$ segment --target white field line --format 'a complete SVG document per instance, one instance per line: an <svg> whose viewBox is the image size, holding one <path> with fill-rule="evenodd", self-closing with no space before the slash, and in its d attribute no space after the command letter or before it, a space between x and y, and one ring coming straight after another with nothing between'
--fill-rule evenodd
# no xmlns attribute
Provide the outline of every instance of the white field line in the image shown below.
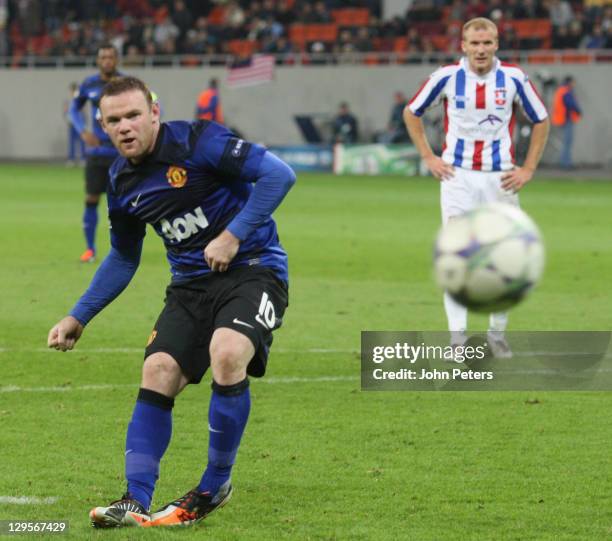
<svg viewBox="0 0 612 541"><path fill-rule="evenodd" d="M130 388L136 389L139 385L135 383L133 384L108 384L76 385L29 387L23 387L14 385L0 386L0 393L31 392L58 392L81 391L99 391ZM341 382L342 381L358 381L360 376L323 376L319 377L273 377L261 379L256 383L272 384L309 383Z"/></svg>
<svg viewBox="0 0 612 541"><path fill-rule="evenodd" d="M324 354L339 353L358 353L361 350L349 348L306 348L302 349L296 348L274 348L273 351L280 353L320 353ZM81 348L77 347L74 351L76 353L90 354L103 353L109 353L144 354L144 347L140 348L121 347L109 348ZM55 350L48 348L10 348L0 347L0 353L37 353L52 352Z"/></svg>
<svg viewBox="0 0 612 541"><path fill-rule="evenodd" d="M48 505L56 503L59 499L56 497L48 497L44 498L23 496L16 497L12 496L0 496L0 504L25 505Z"/></svg>
<svg viewBox="0 0 612 541"><path fill-rule="evenodd" d="M273 348L272 352L283 353L315 353L326 354L343 353L356 354L360 353L360 349L349 348ZM72 352L86 354L110 353L143 354L145 348L116 347L114 348L77 348ZM538 357L542 356L551 357L569 357L576 356L591 355L591 353L582 351L571 352L547 351L532 351L528 352L521 352L516 356L523 357ZM37 353L54 352L54 350L47 348L8 348L0 347L0 353ZM608 359L612 358L612 352L608 352L602 359Z"/></svg>

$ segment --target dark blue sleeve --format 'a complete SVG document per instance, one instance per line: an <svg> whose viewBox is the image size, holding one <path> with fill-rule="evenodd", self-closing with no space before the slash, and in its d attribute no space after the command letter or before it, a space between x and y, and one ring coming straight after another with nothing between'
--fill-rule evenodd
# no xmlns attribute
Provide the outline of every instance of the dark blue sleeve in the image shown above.
<svg viewBox="0 0 612 541"><path fill-rule="evenodd" d="M68 112L69 118L72 124L79 133L82 133L85 129L85 122L83 116L80 112L84 106L87 100L87 96L86 91L82 85L80 86L78 95L74 97L70 104L69 110Z"/></svg>
<svg viewBox="0 0 612 541"><path fill-rule="evenodd" d="M122 292L132 279L139 265L143 240L129 248L120 249L113 247L96 272L87 290L69 313L85 326L89 321Z"/></svg>
<svg viewBox="0 0 612 541"><path fill-rule="evenodd" d="M256 183L246 204L226 228L239 239L244 240L260 225L270 217L272 213L279 205L296 180L295 172L284 162L270 152L266 151L252 180Z"/></svg>
<svg viewBox="0 0 612 541"><path fill-rule="evenodd" d="M224 126L215 122L209 122L199 137L194 150L194 161L217 176L231 181L254 182L258 172L260 163L266 151L264 147L244 140L236 136Z"/></svg>
<svg viewBox="0 0 612 541"><path fill-rule="evenodd" d="M568 92L563 96L564 103L568 110L571 111L575 112L582 115L581 111L573 94L573 92Z"/></svg>

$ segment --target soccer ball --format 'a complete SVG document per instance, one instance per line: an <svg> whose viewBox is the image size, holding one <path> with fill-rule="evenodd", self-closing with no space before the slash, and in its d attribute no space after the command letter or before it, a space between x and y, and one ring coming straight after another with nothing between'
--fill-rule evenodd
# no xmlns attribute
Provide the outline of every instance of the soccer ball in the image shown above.
<svg viewBox="0 0 612 541"><path fill-rule="evenodd" d="M435 277L438 285L450 294L457 302L474 311L493 312L506 310L519 303L539 281L543 272L545 256L541 234L535 223L518 207L501 203L491 203L450 220L440 231L436 240L434 258Z"/></svg>

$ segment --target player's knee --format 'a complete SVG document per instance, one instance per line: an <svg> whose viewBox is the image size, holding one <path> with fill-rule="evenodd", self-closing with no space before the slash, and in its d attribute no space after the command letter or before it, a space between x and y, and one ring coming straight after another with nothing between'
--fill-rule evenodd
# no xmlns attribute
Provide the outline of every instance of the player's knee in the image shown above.
<svg viewBox="0 0 612 541"><path fill-rule="evenodd" d="M213 376L219 384L226 384L244 373L249 362L252 358L254 354L254 348L249 339L242 335L234 336L230 334L221 339L218 335L211 343L210 350L211 366L213 370Z"/></svg>
<svg viewBox="0 0 612 541"><path fill-rule="evenodd" d="M213 367L217 367L225 371L234 371L241 365L242 351L236 344L228 343L215 343L217 344L211 344L210 356L211 354L211 363Z"/></svg>
<svg viewBox="0 0 612 541"><path fill-rule="evenodd" d="M85 200L86 204L91 205L96 205L99 203L100 199L100 195L94 194L87 194Z"/></svg>
<svg viewBox="0 0 612 541"><path fill-rule="evenodd" d="M143 366L142 381L142 387L150 389L165 394L169 396L173 396L181 378L181 370L178 364L170 355L163 353L155 353L146 359Z"/></svg>

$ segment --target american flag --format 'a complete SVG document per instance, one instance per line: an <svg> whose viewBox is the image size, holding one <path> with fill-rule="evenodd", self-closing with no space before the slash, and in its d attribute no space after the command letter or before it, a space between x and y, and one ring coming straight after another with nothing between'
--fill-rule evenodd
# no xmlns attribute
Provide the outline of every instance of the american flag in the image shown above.
<svg viewBox="0 0 612 541"><path fill-rule="evenodd" d="M260 84L273 80L275 64L275 58L271 55L254 55L249 60L250 63L230 68L227 74L226 81L229 88L235 88Z"/></svg>

